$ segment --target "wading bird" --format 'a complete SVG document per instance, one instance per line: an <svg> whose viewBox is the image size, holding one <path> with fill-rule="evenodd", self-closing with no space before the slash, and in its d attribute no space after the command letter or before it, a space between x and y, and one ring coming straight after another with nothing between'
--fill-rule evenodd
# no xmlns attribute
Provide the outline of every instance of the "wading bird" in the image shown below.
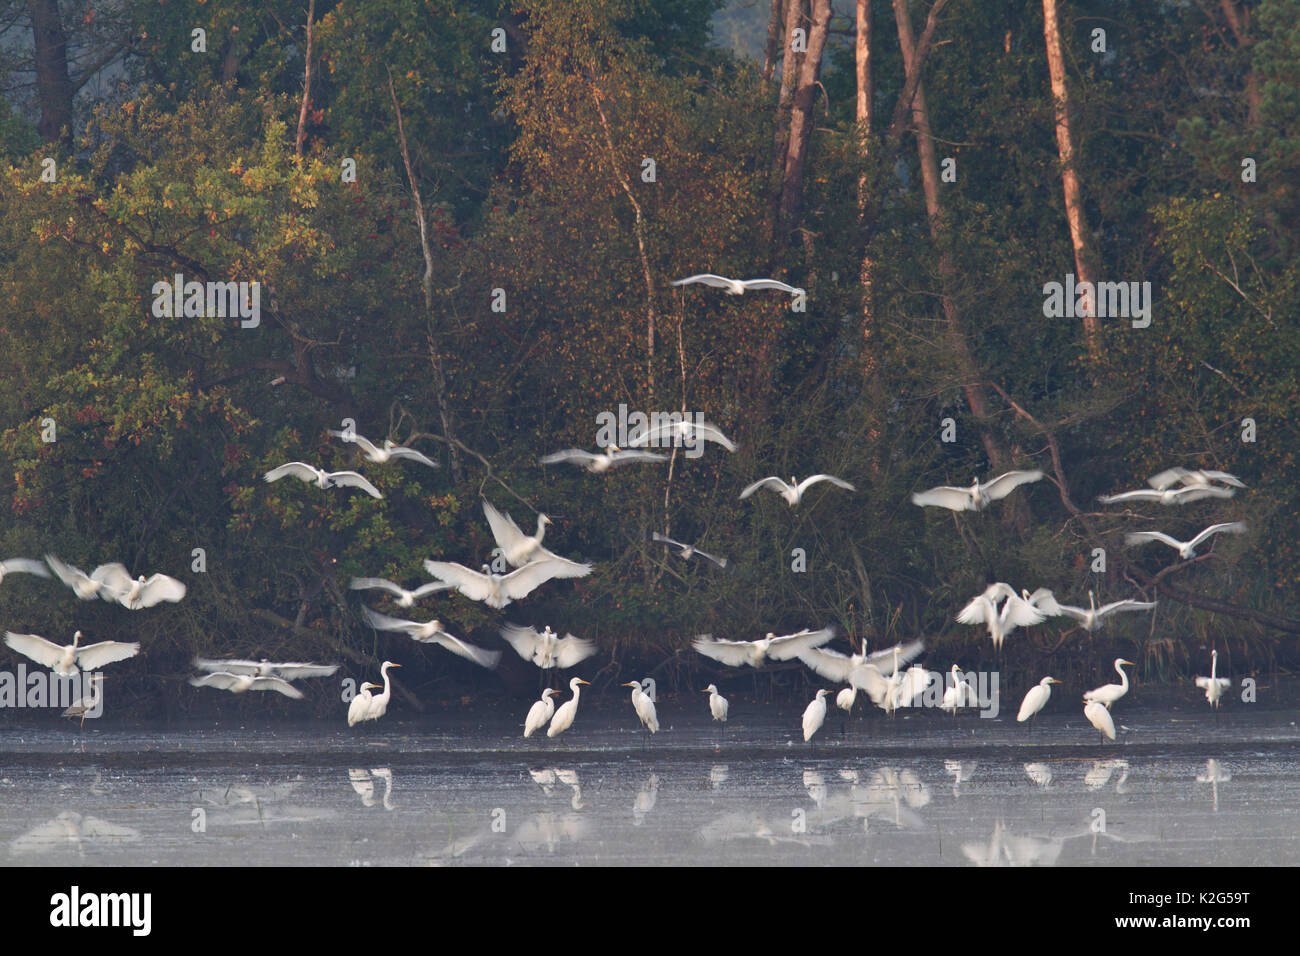
<svg viewBox="0 0 1300 956"><path fill-rule="evenodd" d="M1231 680L1227 678L1217 678L1217 650L1212 650L1212 662L1211 675L1207 677L1199 676L1195 678L1196 686L1204 690L1207 701L1217 713L1222 695L1231 685Z"/></svg>
<svg viewBox="0 0 1300 956"><path fill-rule="evenodd" d="M729 666L737 667L747 665L760 668L766 660L783 661L799 657L802 651L819 646L834 638L834 628L826 628L816 631L804 630L792 635L778 636L771 632L767 633L764 638L752 641L735 641L715 639L710 635L700 635L692 641L695 650L705 656Z"/></svg>
<svg viewBox="0 0 1300 956"><path fill-rule="evenodd" d="M792 508L799 504L808 488L814 484L825 481L844 489L856 492L855 486L848 482L834 476L823 474L815 474L798 483L793 475L789 483L775 476L770 476L748 485L740 494L740 499L746 499L760 488L767 487L780 494Z"/></svg>
<svg viewBox="0 0 1300 956"><path fill-rule="evenodd" d="M500 651L489 651L455 637L444 630L440 621L418 622L397 619L378 613L367 607L363 607L363 616L376 630L396 631L405 633L414 640L423 643L434 643L457 655L489 669L495 667L500 657Z"/></svg>
<svg viewBox="0 0 1300 956"><path fill-rule="evenodd" d="M438 463L430 459L422 453L412 448L397 445L388 439L384 440L382 448L377 446L359 434L329 430L327 434L341 439L345 442L355 443L369 461L382 464L397 459L409 459L434 468L439 467Z"/></svg>
<svg viewBox="0 0 1300 956"><path fill-rule="evenodd" d="M651 734L657 733L659 727L655 705L648 693L643 689L643 685L650 683L649 678L641 682L631 681L620 686L632 687L631 701L637 716L647 731Z"/></svg>
<svg viewBox="0 0 1300 956"><path fill-rule="evenodd" d="M1245 522L1216 523L1201 532L1190 541L1182 542L1160 532L1132 532L1125 535L1125 543L1130 546L1143 544L1153 541L1159 541L1175 549L1182 560L1189 560L1196 555L1195 547L1218 533L1243 533L1246 529Z"/></svg>
<svg viewBox="0 0 1300 956"><path fill-rule="evenodd" d="M1024 722L1031 719L1042 710L1050 698L1052 684L1061 682L1049 676L1044 678L1035 686L1028 691L1023 700L1017 716L1017 722Z"/></svg>
<svg viewBox="0 0 1300 956"><path fill-rule="evenodd" d="M713 720L725 724L728 717L729 704L726 698L721 696L715 684L711 684L702 692L710 694L709 707Z"/></svg>
<svg viewBox="0 0 1300 956"><path fill-rule="evenodd" d="M554 578L586 577L591 571L591 564L577 564L563 560L542 559L527 564L503 576L493 573L486 564L479 573L457 563L426 560L423 565L431 576L450 584L465 596L498 609L526 596L542 584Z"/></svg>
<svg viewBox="0 0 1300 956"><path fill-rule="evenodd" d="M277 467L267 472L263 477L266 482L274 482L286 476L296 477L305 482L316 484L317 488L326 489L333 487L358 487L376 499L380 499L384 497L366 478L354 471L327 472L302 462L295 461Z"/></svg>
<svg viewBox="0 0 1300 956"><path fill-rule="evenodd" d="M1043 476L1043 471L1009 471L982 485L976 476L970 489L948 486L941 486L910 496L915 505L940 507L955 511L979 511L987 507L992 501L1004 498L1020 485L1040 480Z"/></svg>
<svg viewBox="0 0 1300 956"><path fill-rule="evenodd" d="M805 290L770 278L762 278L739 280L713 274L706 273L691 276L670 282L671 286L678 287L690 284L700 284L723 289L730 295L741 295L748 290L766 290L771 289L785 292L793 296L805 294Z"/></svg>
<svg viewBox="0 0 1300 956"><path fill-rule="evenodd" d="M819 689L815 698L806 708L802 716L802 729L805 742L809 742L814 734L820 729L826 719L827 707L825 700L828 691L824 689Z"/></svg>
<svg viewBox="0 0 1300 956"><path fill-rule="evenodd" d="M569 729L573 723L577 712L580 695L580 686L590 683L580 678L575 677L570 680L569 686L574 696L557 708L551 720L547 733L548 738L555 737Z"/></svg>
<svg viewBox="0 0 1300 956"><path fill-rule="evenodd" d="M1084 715L1097 730L1106 737L1112 740L1116 739L1115 729L1112 717L1107 707L1097 701L1088 701L1084 708Z"/></svg>
<svg viewBox="0 0 1300 956"><path fill-rule="evenodd" d="M698 556L712 562L722 569L728 568L728 560L724 558L718 558L699 549L692 545L685 544L655 532L652 536L653 540L667 545L670 549L676 549L678 555L685 560L689 560L693 556Z"/></svg>
<svg viewBox="0 0 1300 956"><path fill-rule="evenodd" d="M594 454L581 449L573 448L550 454L540 459L540 463L544 465L563 463L574 463L593 473L603 473L616 466L636 462L659 461L667 461L669 456L642 451L629 451L621 450L616 446L610 445L603 449L601 454Z"/></svg>
<svg viewBox="0 0 1300 956"><path fill-rule="evenodd" d="M945 690L940 708L955 715L958 709L968 707L975 707L979 705L978 694L974 674L962 675L958 666L954 664L951 669L952 685Z"/></svg>
<svg viewBox="0 0 1300 956"><path fill-rule="evenodd" d="M374 701L370 691L379 689L379 685L368 682L363 682L359 690L350 703L348 713L348 724L350 728L359 722L369 719L367 716L370 704Z"/></svg>
<svg viewBox="0 0 1300 956"><path fill-rule="evenodd" d="M391 695L390 677L388 671L392 668L402 667L402 665L385 660L381 666L381 673L383 680L383 693L376 695L370 696L365 705L363 711L354 715L353 710L359 697L354 699L349 708L349 725L359 722L370 720L376 720L385 714ZM363 691L367 687L378 689L377 684L362 685Z"/></svg>
<svg viewBox="0 0 1300 956"><path fill-rule="evenodd" d="M413 590L407 590L388 580L379 578L353 578L349 585L349 589L357 590L378 589L387 591L394 595L398 606L404 608L411 608L420 600L429 594L452 588L451 584L440 581L436 581L424 584Z"/></svg>
<svg viewBox="0 0 1300 956"><path fill-rule="evenodd" d="M139 651L141 645L137 642L130 643L106 641L84 646L78 646L83 634L79 630L74 633L74 639L71 645L59 645L37 635L6 632L5 642L10 648L52 670L59 676L68 677L77 675L79 669L89 671L97 670L105 665L134 657Z"/></svg>
<svg viewBox="0 0 1300 956"><path fill-rule="evenodd" d="M1107 684L1085 693L1083 697L1083 701L1100 703L1108 709L1129 691L1129 680L1121 666L1136 666L1133 662L1120 658L1116 658L1113 665L1115 669L1121 678L1121 684Z"/></svg>
<svg viewBox="0 0 1300 956"><path fill-rule="evenodd" d="M76 699L73 703L62 712L62 716L73 718L80 717L83 729L86 716L91 713L99 706L102 693L102 685L103 675L96 674L91 676L87 682L90 686L90 690L81 698Z"/></svg>
<svg viewBox="0 0 1300 956"><path fill-rule="evenodd" d="M500 629L501 635L525 661L530 661L543 670L554 668L566 669L574 666L598 651L595 642L568 634L559 639L548 625L541 634L533 628L507 624Z"/></svg>
<svg viewBox="0 0 1300 956"><path fill-rule="evenodd" d="M526 717L523 735L526 738L547 724L553 716L555 709L555 704L553 698L558 692L551 688L546 688L542 693L541 699L532 705Z"/></svg>

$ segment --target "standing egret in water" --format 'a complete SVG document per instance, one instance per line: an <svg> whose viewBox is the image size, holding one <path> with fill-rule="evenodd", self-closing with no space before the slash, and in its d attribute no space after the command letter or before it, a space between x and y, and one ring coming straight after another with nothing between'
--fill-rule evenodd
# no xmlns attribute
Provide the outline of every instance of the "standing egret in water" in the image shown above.
<svg viewBox="0 0 1300 956"><path fill-rule="evenodd" d="M567 730L572 724L576 716L580 694L580 685L590 685L586 680L576 677L570 680L570 687L573 694L572 698L557 708L551 720L547 733L547 737L555 737Z"/></svg>
<svg viewBox="0 0 1300 956"><path fill-rule="evenodd" d="M649 694L644 691L642 685L651 683L648 678L641 682L633 681L625 683L621 686L632 686L631 699L635 712L647 731L651 734L656 733L659 727L655 705Z"/></svg>
<svg viewBox="0 0 1300 956"><path fill-rule="evenodd" d="M379 690L379 685L368 682L363 682L359 691L350 703L348 713L348 726L353 726L359 722L369 719L367 715L373 699L370 690Z"/></svg>
<svg viewBox="0 0 1300 956"><path fill-rule="evenodd" d="M1017 716L1017 722L1024 722L1033 718L1046 704L1050 697L1051 691L1050 684L1061 682L1049 676L1044 678L1025 695Z"/></svg>
<svg viewBox="0 0 1300 956"><path fill-rule="evenodd" d="M390 679L388 669L403 666L386 660L381 667L381 672L383 679L383 693L370 697L364 713L357 714L356 721L376 720L384 715L390 699L391 693ZM350 726L353 722L352 707L349 711ZM377 688L379 686L372 684L368 686ZM352 705L356 704L356 697Z"/></svg>
<svg viewBox="0 0 1300 956"><path fill-rule="evenodd" d="M710 684L703 692L710 694L709 703L710 711L714 720L724 725L728 718L729 704L726 698L721 696L714 684Z"/></svg>
<svg viewBox="0 0 1300 956"><path fill-rule="evenodd" d="M1109 710L1112 704L1121 698L1128 692L1129 686L1128 677L1122 669L1122 665L1137 666L1132 662L1118 657L1114 662L1114 668L1121 676L1121 684L1107 684L1086 693L1082 696L1085 702L1097 702L1103 705Z"/></svg>
<svg viewBox="0 0 1300 956"><path fill-rule="evenodd" d="M1116 739L1115 727L1110 713L1106 706L1095 700L1087 703L1084 709L1084 715L1095 728L1102 734L1112 740Z"/></svg>
<svg viewBox="0 0 1300 956"><path fill-rule="evenodd" d="M810 741L812 737L821 727L825 720L827 713L827 706L825 700L828 690L822 689L817 692L817 696L806 708L802 717L802 728L805 742Z"/></svg>
<svg viewBox="0 0 1300 956"><path fill-rule="evenodd" d="M1199 676L1194 679L1197 687L1202 688L1205 692L1205 697L1216 713L1216 720L1222 694L1232 685L1229 678L1217 678L1217 650L1212 650L1212 665L1210 678Z"/></svg>
<svg viewBox="0 0 1300 956"><path fill-rule="evenodd" d="M541 699L534 703L530 709L526 718L523 735L526 738L547 724L553 716L555 709L555 704L553 698L558 692L551 688L547 688L542 693Z"/></svg>

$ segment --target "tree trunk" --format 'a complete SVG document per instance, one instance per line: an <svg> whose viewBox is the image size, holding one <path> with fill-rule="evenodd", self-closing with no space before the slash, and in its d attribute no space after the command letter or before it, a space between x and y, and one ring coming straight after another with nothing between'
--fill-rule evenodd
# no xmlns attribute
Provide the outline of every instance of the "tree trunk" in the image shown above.
<svg viewBox="0 0 1300 956"><path fill-rule="evenodd" d="M783 176L788 148L789 124L790 113L800 65L803 55L792 50L796 30L800 25L803 15L803 0L784 0L785 27L780 69L780 84L774 128L774 138L771 173L771 196L766 226L769 248L774 250L779 244L775 240L779 227Z"/></svg>
<svg viewBox="0 0 1300 956"><path fill-rule="evenodd" d="M872 118L871 29L871 13L870 0L856 0L855 66L856 70L856 116L860 155L864 164L870 155ZM870 377L876 369L874 354L874 309L872 285L872 264L868 244L864 244L860 268L860 282L862 289L862 325L863 369ZM868 200L869 184L864 170L858 177L857 194L860 230L864 236L867 232Z"/></svg>
<svg viewBox="0 0 1300 956"><path fill-rule="evenodd" d="M782 184L782 195L779 219L779 240L783 244L790 231L798 226L801 214L807 156L813 125L813 115L817 89L817 83L831 15L831 0L812 0L812 15L808 30L807 51L800 64L797 91L794 96L791 114L789 140Z"/></svg>
<svg viewBox="0 0 1300 956"><path fill-rule="evenodd" d="M67 41L63 27L57 0L29 0L28 5L33 34L36 83L40 114L37 128L42 140L48 143L60 142L71 143L73 119L73 87L68 70Z"/></svg>
<svg viewBox="0 0 1300 956"><path fill-rule="evenodd" d="M1246 49L1252 45L1254 39L1249 35L1250 17L1250 7L1238 7L1236 0L1220 0L1220 4L1239 49ZM1245 83L1248 111L1248 125L1251 130L1259 129L1259 113L1262 100L1262 96L1253 67L1248 67Z"/></svg>
<svg viewBox="0 0 1300 956"><path fill-rule="evenodd" d="M764 84L770 82L774 73L782 30L782 19L784 8L783 0L771 0L771 7L768 25L764 64L761 76Z"/></svg>
<svg viewBox="0 0 1300 956"><path fill-rule="evenodd" d="M297 157L301 158L306 135L306 124L310 102L312 79L312 66L311 62L313 39L313 26L315 7L315 0L309 0L309 7L306 28L305 74L303 95L298 123L295 148Z"/></svg>
<svg viewBox="0 0 1300 956"><path fill-rule="evenodd" d="M1044 26L1048 64L1055 109L1055 128L1061 166L1065 205L1074 254L1077 281L1090 283L1094 291L1097 278L1096 260L1085 221L1075 155L1074 140L1069 118L1069 97L1060 37L1056 0L1043 0ZM1096 314L1096 298L1095 293L1083 316L1086 345L1090 358L1096 362L1100 352L1099 323Z"/></svg>

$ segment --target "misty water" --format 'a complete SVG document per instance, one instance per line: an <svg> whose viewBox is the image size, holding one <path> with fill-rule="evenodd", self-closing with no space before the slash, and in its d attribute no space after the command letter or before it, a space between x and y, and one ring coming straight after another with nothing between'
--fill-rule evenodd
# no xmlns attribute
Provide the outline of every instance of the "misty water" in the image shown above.
<svg viewBox="0 0 1300 956"><path fill-rule="evenodd" d="M877 711L843 725L834 715L811 747L797 733L799 708L768 708L734 717L723 734L685 705L660 704L662 731L646 743L630 712L611 707L581 712L572 731L557 740L520 738L514 717L490 723L456 714L385 720L368 727L203 722L179 726L38 723L0 728L0 860L9 865L690 865L1293 865L1300 861L1300 738L1294 710L1238 710L1216 724L1209 712L1117 711L1120 740L1102 744L1081 717L1049 716L1032 730L1009 719L948 718L932 712L886 718Z"/></svg>

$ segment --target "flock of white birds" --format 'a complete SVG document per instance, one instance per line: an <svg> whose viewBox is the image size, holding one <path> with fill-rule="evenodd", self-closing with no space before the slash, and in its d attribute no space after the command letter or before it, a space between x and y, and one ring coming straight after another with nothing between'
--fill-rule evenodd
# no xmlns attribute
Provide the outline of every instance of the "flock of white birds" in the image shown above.
<svg viewBox="0 0 1300 956"><path fill-rule="evenodd" d="M873 652L843 653L825 647L836 633L829 627L747 641L698 636L692 645L699 654L729 667L762 667L766 661L800 661L820 677L844 686L835 704L850 714L860 691L888 714L915 705L935 683L946 686L940 708L951 713L980 704L975 678L954 664L946 676L917 665L901 669L925 650L920 640ZM530 536L485 498L481 504L500 556L513 570L499 574L486 564L477 571L456 562L426 560L423 567L434 580L410 590L380 577L355 578L350 589L385 591L399 608L411 608L431 595L450 590L499 610L524 598L550 580L587 577L593 566L557 555L542 544L550 518L539 512L535 533ZM996 655L1014 629L1035 626L1056 615L1072 618L1086 631L1097 631L1114 613L1153 611L1156 603L1127 599L1098 607L1090 590L1088 609L1058 603L1050 589L1020 590L998 581L970 601L955 617L958 622L987 628ZM132 579L122 563L102 564L88 575L48 554L44 563L22 558L0 562L0 581L7 573L54 574L82 600L102 599L135 610L184 599L186 585L164 574ZM594 453L574 448L541 457L542 465L575 464L596 475L626 464L668 461L668 456L639 449L643 446L711 442L732 453L738 447L713 424L684 421L643 430L629 438L629 450L609 445ZM233 692L273 691L297 700L304 696L292 681L334 675L339 665L195 658L193 664L204 673L189 683ZM140 644L108 641L82 646L80 630L66 647L34 634L5 633L5 644L64 678L137 655ZM1245 484L1227 472L1172 468L1149 479L1150 488L1101 497L1102 503L1153 502L1166 505L1233 496ZM593 641L506 623L499 632L508 645L543 672L570 669L597 652ZM976 477L969 488L942 486L911 495L915 505L976 512L1045 476L1034 470L1006 472L983 484ZM415 641L435 645L485 668L495 668L501 654L458 639L436 619L423 622L396 618L363 606L363 617L374 629L403 633ZM556 707L556 689L546 688L526 716L524 738L546 727L549 738L567 731L574 722L584 678L570 679L571 698ZM321 488L358 488L378 500L384 495L357 471L330 472L295 460L265 473L267 483L291 476ZM1116 739L1110 707L1128 692L1127 660L1114 661L1122 681L1084 693L1084 717L1106 737ZM801 481L769 476L749 484L738 495L742 500L767 487L795 508L814 486L823 483L854 493L855 485L832 474L815 474ZM386 660L381 667L382 686L365 681L348 706L348 726L380 718L386 711L391 692L389 670L402 665ZM327 433L357 446L369 462L380 464L406 460L436 468L438 464L419 451L386 440L378 446L350 429ZM1218 534L1244 532L1244 522L1215 523L1185 543L1160 532L1130 532L1124 539L1130 547L1158 540L1172 547L1183 561L1195 557L1195 548ZM800 296L804 291L772 279L737 280L703 273L674 282L674 286L701 284L736 294L769 288ZM627 682L635 714L648 735L660 730L651 679ZM828 689L820 689L801 717L804 740L809 742L826 721ZM1029 721L1047 705L1055 678L1045 677L1025 695L1017 720ZM726 570L729 561L657 533L652 536L686 560L696 555ZM1211 675L1195 679L1214 708L1231 682L1217 676L1217 653L1213 651ZM707 688L711 717L725 728L729 704L712 683ZM94 690L64 713L82 717L98 703L99 683L92 680Z"/></svg>

